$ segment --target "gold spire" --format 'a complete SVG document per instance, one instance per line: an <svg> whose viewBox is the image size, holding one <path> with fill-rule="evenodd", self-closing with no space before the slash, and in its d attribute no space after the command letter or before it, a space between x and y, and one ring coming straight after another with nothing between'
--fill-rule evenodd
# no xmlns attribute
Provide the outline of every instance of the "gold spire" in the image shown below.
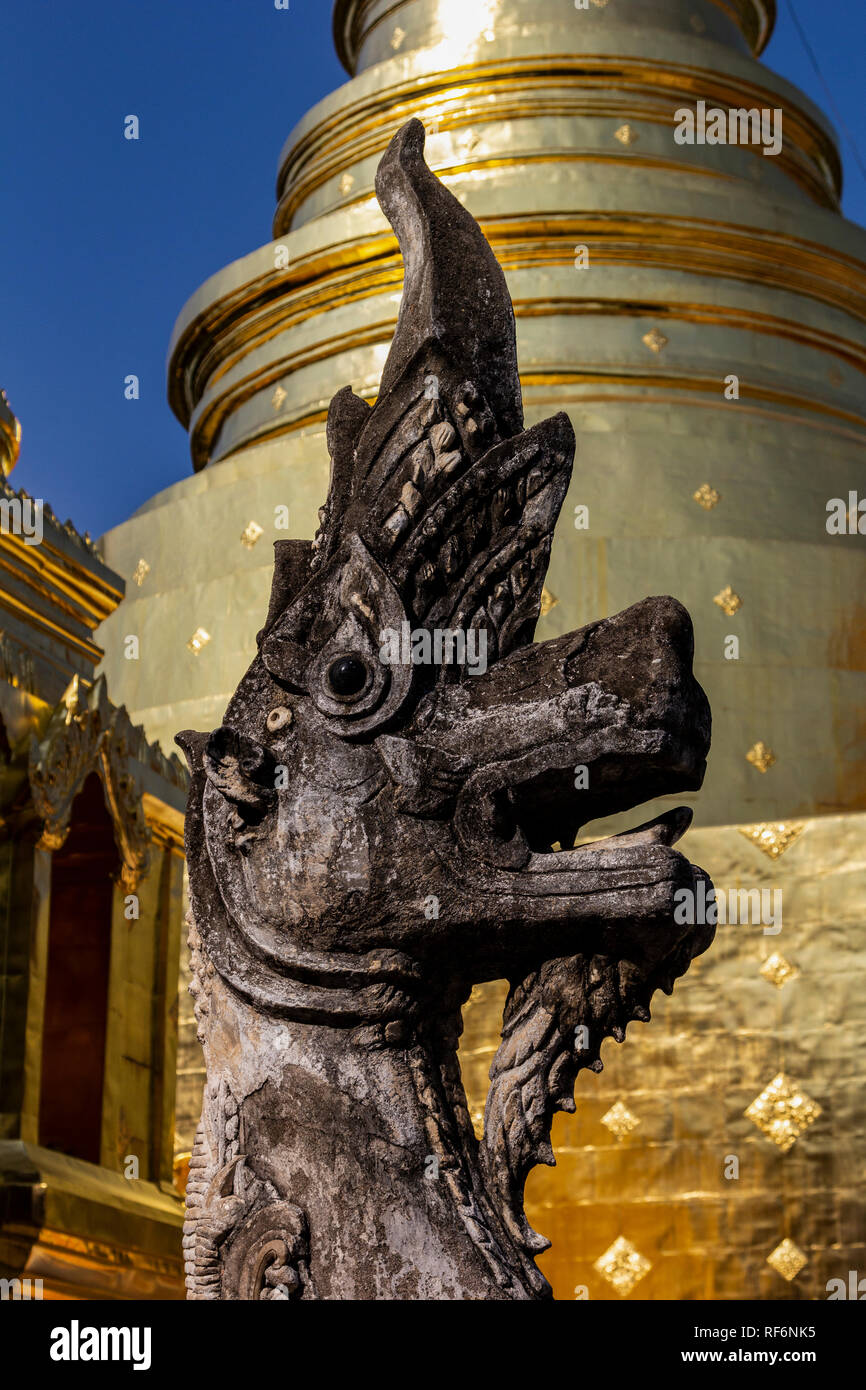
<svg viewBox="0 0 866 1390"><path fill-rule="evenodd" d="M19 422L12 411L4 391L0 390L0 473L7 475L12 471L19 456L21 435L21 427Z"/></svg>

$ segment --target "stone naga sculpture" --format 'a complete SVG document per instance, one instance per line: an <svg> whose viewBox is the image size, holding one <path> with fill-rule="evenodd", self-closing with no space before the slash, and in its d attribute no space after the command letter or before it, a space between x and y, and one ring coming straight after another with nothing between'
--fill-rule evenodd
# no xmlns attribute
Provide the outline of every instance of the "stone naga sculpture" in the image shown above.
<svg viewBox="0 0 866 1390"><path fill-rule="evenodd" d="M190 1174L184 1242L190 1299L545 1299L551 1292L534 1259L550 1243L531 1230L523 1212L524 1179L536 1163L554 1163L549 1136L554 1111L571 1109L578 1070L600 1071L603 1039L622 1040L630 1019L648 1020L652 992L666 990L712 939L712 928L677 925L673 895L703 876L674 848L692 813L677 808L629 833L570 849L582 825L656 797L700 787L710 740L709 704L693 676L691 619L673 598L652 598L572 634L532 645L555 523L570 479L575 437L564 413L524 431L512 308L502 273L476 222L425 166L421 122L412 121L395 136L377 171L377 196L399 239L406 271L402 307L374 409L345 388L332 401L326 426L332 479L315 541L278 541L271 602L255 658L214 734L179 734L193 772L187 822L194 985L208 1080ZM474 983L503 977L511 984L479 1142L470 1123L457 1057L462 1007ZM486 644L487 671L427 659L441 633Z"/></svg>

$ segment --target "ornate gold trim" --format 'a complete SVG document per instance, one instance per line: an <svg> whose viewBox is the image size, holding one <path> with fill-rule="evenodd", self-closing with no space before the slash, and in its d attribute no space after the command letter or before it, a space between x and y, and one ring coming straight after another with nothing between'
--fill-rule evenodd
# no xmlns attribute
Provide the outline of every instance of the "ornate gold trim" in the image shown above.
<svg viewBox="0 0 866 1390"><path fill-rule="evenodd" d="M45 614L11 593L4 587L0 587L0 610L4 609L25 622L30 627L47 633L85 657L91 665L96 665L104 654L103 650L94 643L71 632L69 628L54 621ZM5 563L0 552L0 572L5 571L14 575L16 571L13 567Z"/></svg>
<svg viewBox="0 0 866 1390"><path fill-rule="evenodd" d="M171 806L146 791L142 797L142 804L146 821L155 843L163 847L174 849L184 853L184 813Z"/></svg>
<svg viewBox="0 0 866 1390"><path fill-rule="evenodd" d="M124 589L99 579L89 567L76 565L73 559L51 545L46 535L39 545L26 545L21 537L0 531L0 566L40 591L50 595L52 604L77 622L87 622L95 628L114 612L124 595Z"/></svg>
<svg viewBox="0 0 866 1390"><path fill-rule="evenodd" d="M573 402L576 408L595 403L633 403L636 399L647 400L640 392L653 391L652 403L680 405L683 391L694 397L719 395L719 376L697 376L693 372L659 373L563 369L540 372L527 371L519 374L524 393L540 387L605 387L595 391L583 389ZM750 383L748 397L741 396L737 411L779 420L795 419L803 426L813 424L824 431L833 427L828 421L836 422L836 433L863 446L866 432L866 412L862 416L837 408L801 392L785 392ZM255 444L260 444L325 423L328 409L303 410L256 430L254 434L241 440L215 462L220 462ZM545 402L563 408L562 398L539 396L524 400L525 405L539 406ZM693 399L690 403L698 407L730 409L721 399ZM217 429L236 406L219 415ZM360 392L371 404L375 402L375 393ZM783 408L771 411L761 408L758 402ZM838 428L843 423L854 426L860 433ZM812 422L806 413L813 412L821 418Z"/></svg>
<svg viewBox="0 0 866 1390"><path fill-rule="evenodd" d="M554 150L523 151L518 154L489 154L436 166L437 176L446 181L468 173L542 165L585 165L600 164L621 167L625 164L645 170L660 170L735 185L743 183L741 175L677 158L667 158L632 145L620 149L574 148ZM835 198L826 196L822 185L810 177L808 168L798 166L797 161L784 152L775 161L776 165L803 187L816 204L833 211L839 210ZM335 202L319 215L326 216L372 200L374 195L371 186ZM297 201L293 199L287 217L275 221L274 234L275 240L291 233L290 223L298 206L315 188L305 188ZM759 151L744 148L743 152L751 158L760 158ZM325 184L333 176L329 173L320 183Z"/></svg>
<svg viewBox="0 0 866 1390"><path fill-rule="evenodd" d="M351 77L355 75L359 50L363 41L374 26L367 29L364 22L375 0L336 0L332 21L332 31L338 58ZM776 0L711 0L739 27L756 58L764 50L773 32L776 20ZM396 0L375 23L393 17L409 0Z"/></svg>
<svg viewBox="0 0 866 1390"><path fill-rule="evenodd" d="M841 185L841 160L831 136L800 107L772 88L728 77L722 72L693 65L651 63L626 55L545 55L518 59L491 61L416 77L343 106L304 133L282 160L278 173L274 237L285 234L298 207L318 187L363 160L381 155L394 132L412 115L435 122L439 131L511 119L571 115L650 121L671 126L675 107L702 98L712 105L781 108L784 114L785 148L777 160L819 205L837 208ZM612 88L644 99L645 106L614 101L595 92ZM564 83L578 83L574 95L562 93ZM676 164L681 170L695 167L681 159Z"/></svg>
<svg viewBox="0 0 866 1390"><path fill-rule="evenodd" d="M802 295L866 321L866 265L835 250L785 234L696 219L625 213L526 217L517 215L481 224L506 271L540 265L572 265L575 240L590 245L596 262L651 265L781 289ZM287 270L256 278L240 293L232 293L212 303L187 326L175 344L170 365L169 398L174 411L186 428L207 386L211 387L252 349L321 312L378 294L402 284L402 268L394 237L380 233L301 258ZM857 349L852 353L843 339L827 339L815 345L835 350L860 367ZM193 459L197 469L206 465L209 453L197 438L201 423L197 421L193 436ZM647 315L677 314L678 306L647 304ZM286 373L286 363L274 363L269 380L275 382ZM390 322L379 326L383 335L390 330ZM324 354L334 350L329 339ZM314 359L323 356L320 343Z"/></svg>
<svg viewBox="0 0 866 1390"><path fill-rule="evenodd" d="M710 324L775 337L830 353L866 375L866 349L861 345L788 318L759 311L686 301L672 303L577 297L513 299L517 318L599 314L609 317L639 317ZM283 356L243 380L201 408L192 433L193 463L198 470L209 462L213 442L227 417L257 393L270 389L285 376L336 354L387 341L395 326L396 315L351 332L332 336L296 353ZM211 342L207 359L198 364L197 380L207 382L208 392L247 357L253 343L258 348L309 316L292 312L286 304L279 304L269 315L258 315L253 325L243 321L233 333L227 333L224 325L220 342ZM787 403L801 399L804 406L862 425L865 417L829 402L751 384L749 394ZM358 284L342 296L329 296L330 306L380 292L384 282L399 283L400 267L394 257L389 278L381 267L375 272L374 283ZM273 429L255 430L256 440L283 434L286 427L298 428L285 414ZM576 374L579 381L592 379L594 369L588 367ZM851 313L853 305L849 298L843 306ZM682 255L673 264L684 269ZM509 268L509 256L501 256L503 264ZM571 253L559 262L571 263ZM609 372L599 374L609 380ZM862 310L866 317L866 298Z"/></svg>
<svg viewBox="0 0 866 1390"><path fill-rule="evenodd" d="M74 1268L110 1271L127 1268L174 1281L182 1288L183 1267L182 1259L154 1254L137 1246L116 1244L46 1226L35 1229L15 1222L4 1228L4 1235L11 1239L17 1239L32 1247L30 1259L34 1259L33 1250L59 1257ZM66 1296L74 1298L82 1296L78 1283L59 1280L55 1272L44 1277L48 1286ZM144 1209L141 1219L165 1228L169 1223L167 1215L160 1210L154 1212ZM182 1217L179 1212L176 1223L171 1223L171 1230L176 1228L179 1241ZM52 1294L46 1289L49 1299Z"/></svg>
<svg viewBox="0 0 866 1390"><path fill-rule="evenodd" d="M148 794L146 805L139 768L146 757L152 768L176 786L182 786L186 776L163 755L156 745L148 745L141 726L133 726L125 707L116 707L108 700L104 677L100 677L83 698L79 676L74 676L39 737L31 737L28 760L28 775L34 808L43 826L38 848L55 852L67 839L73 802L92 771L99 775L120 859L119 883L126 893L133 893L148 871L154 824L160 826L162 841L174 843L183 823L182 814Z"/></svg>

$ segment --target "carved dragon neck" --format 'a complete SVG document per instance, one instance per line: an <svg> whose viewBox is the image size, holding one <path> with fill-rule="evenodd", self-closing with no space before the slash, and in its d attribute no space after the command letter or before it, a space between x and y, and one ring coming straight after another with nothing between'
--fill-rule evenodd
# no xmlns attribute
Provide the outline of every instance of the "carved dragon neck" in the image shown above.
<svg viewBox="0 0 866 1390"><path fill-rule="evenodd" d="M404 1016L385 1023L319 1024L272 1017L249 1006L209 965L194 925L190 927L196 1012L210 1077L191 1166L184 1242L190 1298L528 1298L549 1292L521 1238L515 1239L486 1185L479 1144L470 1119L456 1054L467 990L442 981L442 989L414 1000ZM312 1206L325 1217L316 1222L316 1283L310 1275L306 1209ZM291 1202L279 1198L289 1173Z"/></svg>

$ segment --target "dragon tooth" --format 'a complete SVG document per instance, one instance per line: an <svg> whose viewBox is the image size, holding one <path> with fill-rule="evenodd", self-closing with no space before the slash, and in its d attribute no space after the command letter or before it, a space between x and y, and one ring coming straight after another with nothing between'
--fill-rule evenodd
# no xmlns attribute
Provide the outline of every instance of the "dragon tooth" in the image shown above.
<svg viewBox="0 0 866 1390"><path fill-rule="evenodd" d="M442 560L443 566L446 576L450 579L459 567L461 556L461 549L456 537L452 536L446 542L442 552Z"/></svg>
<svg viewBox="0 0 866 1390"><path fill-rule="evenodd" d="M434 457L434 452L429 441L425 439L411 451L408 457L409 475L412 482L422 491L426 479L435 466Z"/></svg>
<svg viewBox="0 0 866 1390"><path fill-rule="evenodd" d="M437 471L446 475L451 474L460 464L462 460L462 453L458 450L438 455L436 459L436 463Z"/></svg>
<svg viewBox="0 0 866 1390"><path fill-rule="evenodd" d="M423 503L423 498L418 489L412 481L407 481L403 487L400 496L400 502L405 509L410 519L414 518L421 507Z"/></svg>
<svg viewBox="0 0 866 1390"><path fill-rule="evenodd" d="M436 424L430 432L430 439L435 454L439 455L448 451L457 439L457 434L450 422L443 421Z"/></svg>
<svg viewBox="0 0 866 1390"><path fill-rule="evenodd" d="M389 516L384 523L384 529L394 538L398 538L408 531L411 525L410 517L404 506L400 504Z"/></svg>

